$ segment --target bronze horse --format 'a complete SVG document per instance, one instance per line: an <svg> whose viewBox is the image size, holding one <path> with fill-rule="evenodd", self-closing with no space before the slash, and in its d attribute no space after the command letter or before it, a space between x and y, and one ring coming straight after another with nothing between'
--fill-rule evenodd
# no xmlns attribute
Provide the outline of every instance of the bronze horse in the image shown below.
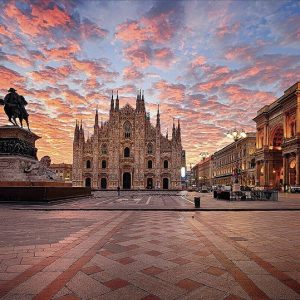
<svg viewBox="0 0 300 300"><path fill-rule="evenodd" d="M4 106L4 110L6 114L8 117L9 122L16 126L19 126L16 119L18 118L22 128L23 128L23 120L25 120L29 131L30 131L28 118L28 114L23 112L21 107L18 106L20 105L14 104L6 104L3 99L0 99L0 105L2 105ZM19 96L22 103L27 103L24 98L23 96Z"/></svg>

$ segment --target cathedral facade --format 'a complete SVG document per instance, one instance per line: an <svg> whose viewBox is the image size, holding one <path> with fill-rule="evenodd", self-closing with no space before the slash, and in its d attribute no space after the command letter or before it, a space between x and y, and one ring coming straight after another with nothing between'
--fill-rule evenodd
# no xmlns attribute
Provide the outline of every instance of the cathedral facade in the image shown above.
<svg viewBox="0 0 300 300"><path fill-rule="evenodd" d="M181 189L181 168L185 166L185 152L182 148L181 137L181 131L179 121L177 126L173 123L172 135L171 139L161 134L160 115L158 107L156 122L156 126L152 125L150 121L150 116L146 113L145 106L144 95L138 93L136 101L136 107L134 108L128 104L121 108L119 106L119 97L111 97L111 103L108 121L103 123L99 124L98 119L98 112L96 111L93 135L85 141L83 126L76 123L74 135L73 148L73 176L72 180L73 186L90 186L95 189L116 189L119 187L122 189Z"/></svg>

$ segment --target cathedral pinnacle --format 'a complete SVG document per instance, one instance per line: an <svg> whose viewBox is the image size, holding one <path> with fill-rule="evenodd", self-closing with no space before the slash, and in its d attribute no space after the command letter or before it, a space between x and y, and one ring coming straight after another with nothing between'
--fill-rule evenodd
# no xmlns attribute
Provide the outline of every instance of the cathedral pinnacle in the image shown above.
<svg viewBox="0 0 300 300"><path fill-rule="evenodd" d="M117 91L117 95L115 109L117 111L119 111L119 103L118 90Z"/></svg>
<svg viewBox="0 0 300 300"><path fill-rule="evenodd" d="M95 116L94 131L98 130L99 129L98 120L98 107L97 105Z"/></svg>
<svg viewBox="0 0 300 300"><path fill-rule="evenodd" d="M160 127L160 114L159 109L159 105L158 103L157 117L156 127Z"/></svg>
<svg viewBox="0 0 300 300"><path fill-rule="evenodd" d="M111 103L111 109L109 110L114 111L114 100L113 95L113 91L112 89Z"/></svg>
<svg viewBox="0 0 300 300"><path fill-rule="evenodd" d="M74 142L78 142L79 138L79 129L78 122L76 119L76 124L74 134Z"/></svg>

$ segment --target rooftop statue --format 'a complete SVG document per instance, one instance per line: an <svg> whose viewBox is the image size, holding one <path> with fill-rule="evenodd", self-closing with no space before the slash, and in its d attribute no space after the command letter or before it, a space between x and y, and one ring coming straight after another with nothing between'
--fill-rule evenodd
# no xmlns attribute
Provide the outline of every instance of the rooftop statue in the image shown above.
<svg viewBox="0 0 300 300"><path fill-rule="evenodd" d="M30 130L29 126L28 117L29 115L26 110L25 107L28 103L27 102L23 96L18 94L14 88L11 88L7 91L9 92L4 98L4 100L0 98L0 105L4 105L4 110L6 114L8 117L9 122L16 126L19 126L16 120L18 118L22 128L23 126L22 121L25 120L28 128L28 130Z"/></svg>

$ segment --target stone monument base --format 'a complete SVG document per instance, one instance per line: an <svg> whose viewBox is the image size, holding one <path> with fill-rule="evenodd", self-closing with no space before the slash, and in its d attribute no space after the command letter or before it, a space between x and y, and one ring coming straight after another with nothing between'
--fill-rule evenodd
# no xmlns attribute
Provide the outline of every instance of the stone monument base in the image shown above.
<svg viewBox="0 0 300 300"><path fill-rule="evenodd" d="M66 198L87 196L91 195L91 188L73 188L70 183L63 182L53 171L49 169L50 162L42 159L38 162L37 155L37 149L34 142L41 137L28 130L15 126L0 126L0 202L18 202L22 201L31 202L46 202Z"/></svg>
<svg viewBox="0 0 300 300"><path fill-rule="evenodd" d="M22 202L29 203L41 203L54 201L64 199L82 197L91 196L91 189L84 187L73 187L61 186L63 187L55 186L8 186L6 187L0 187L0 202L5 203L9 202L18 203Z"/></svg>

